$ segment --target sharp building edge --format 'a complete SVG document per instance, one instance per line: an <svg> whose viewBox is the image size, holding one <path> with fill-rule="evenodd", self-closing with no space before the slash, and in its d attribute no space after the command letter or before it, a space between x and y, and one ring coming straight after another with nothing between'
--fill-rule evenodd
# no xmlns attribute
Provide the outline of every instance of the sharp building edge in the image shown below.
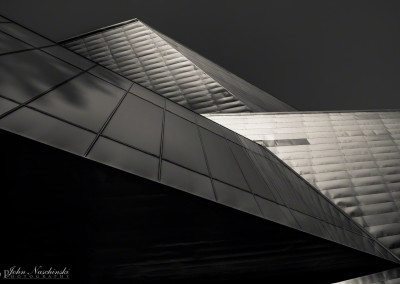
<svg viewBox="0 0 400 284"><path fill-rule="evenodd" d="M164 40L157 33L138 21L132 21L83 36L71 41L82 45L65 45L88 58L83 57L5 18L1 18L0 29L3 44L0 51L0 129L11 155L6 156L10 167L23 173L34 172L27 184L44 174L39 165L58 177L66 180L71 174L71 180L90 178L89 182L80 184L77 198L89 191L91 181L104 191L92 193L106 203L118 201L114 207L107 207L102 203L89 203L90 213L78 206L93 221L100 217L96 205L111 215L95 230L89 222L90 234L84 234L96 254L89 252L94 279L102 282L100 278L150 280L152 276L183 280L194 276L209 280L222 273L221 280L241 277L301 279L316 283L322 278L338 281L367 274L366 270L389 269L397 266L400 260L378 237L356 222L337 205L279 158L279 154L197 113L222 112L293 111L293 109L267 96L259 97L260 92L228 73L218 75L222 70L168 39ZM130 174L132 184L147 186L145 207L131 205L118 197L129 189L138 194L131 194L132 202L141 195L140 188L122 189L126 177L112 167ZM20 214L13 206L14 189L31 197L24 179L17 180L9 173L16 188L10 188L7 196L11 213ZM119 256L106 253L112 231L126 229L114 241L120 240ZM242 239L246 223L254 232L263 231L260 235L250 233L251 238L259 238L257 249L246 244L244 252L238 248L251 240ZM181 213L160 221L154 212L163 208L167 212L181 208ZM198 249L211 241L215 249L207 255L197 255ZM177 254L169 255L169 245L177 237L188 250L174 243ZM138 228L132 228L128 223L144 217L150 228L140 223ZM127 42L136 47L127 50L128 56L125 60L118 47L124 50ZM43 146L12 136L8 132L54 147ZM117 208L123 208L118 217L129 225L124 227L113 214ZM28 234L16 238L22 243L27 244ZM148 251L142 251L135 243L147 244ZM190 224L201 224L206 230L193 229ZM195 219L200 211L209 222ZM57 164L60 170L49 168L45 162ZM15 156L12 151L24 154L26 168L19 155ZM119 63L108 58L118 52ZM165 194L164 202L150 202ZM92 36L90 49L84 38ZM151 232L160 230L164 233L152 237ZM82 177L77 178L74 168L82 172ZM137 262L131 259L141 256L147 258ZM231 230L232 236L217 237ZM269 110L261 101L271 101ZM43 229L34 227L40 237ZM73 167L63 165L64 158ZM30 161L41 169L35 171ZM108 184L112 185L113 191L106 190ZM148 262L151 255L158 261ZM241 269L230 270L230 264ZM144 240L139 236L143 227ZM187 233L190 227L196 234ZM151 228L152 221L159 227ZM262 256L256 252L262 247ZM192 218L186 221L185 213ZM145 211L153 206L153 212ZM219 264L215 258L224 260ZM194 205L185 208L185 203ZM221 216L214 215L221 210ZM21 215L21 221L28 217ZM186 237L178 238L181 233ZM163 259L166 254L171 258Z"/></svg>
<svg viewBox="0 0 400 284"><path fill-rule="evenodd" d="M199 113L222 112L226 113L272 111L295 111L292 107L288 105L215 64L173 40L149 27L137 19L96 31L63 41L63 45L132 80L178 103Z"/></svg>

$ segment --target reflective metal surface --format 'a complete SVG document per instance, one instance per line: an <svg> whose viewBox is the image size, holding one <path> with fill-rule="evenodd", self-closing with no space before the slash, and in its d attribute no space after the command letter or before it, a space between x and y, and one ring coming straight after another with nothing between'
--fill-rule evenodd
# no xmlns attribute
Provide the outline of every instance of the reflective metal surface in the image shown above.
<svg viewBox="0 0 400 284"><path fill-rule="evenodd" d="M56 85L70 78L79 73L80 70L41 51L36 50L32 51L26 51L18 53L0 56L0 95L4 96L22 103L27 101L40 94L49 90ZM24 77L24 79L21 83L20 77Z"/></svg>
<svg viewBox="0 0 400 284"><path fill-rule="evenodd" d="M165 130L163 142L163 158L176 163L203 174L208 174L203 151L198 131L196 124L192 123L177 116L169 112L166 112L164 130ZM193 161L197 161L194 164Z"/></svg>
<svg viewBox="0 0 400 284"><path fill-rule="evenodd" d="M116 167L135 174L141 176L152 179L157 179L159 159L127 146L115 142L101 136L88 155L89 158L111 166Z"/></svg>
<svg viewBox="0 0 400 284"><path fill-rule="evenodd" d="M263 147L241 136L235 134L213 122L185 108L141 87L128 87L127 80L104 68L98 66L84 70L69 66L68 70L76 70L75 75L63 81L56 80L50 85L48 79L55 75L49 71L54 62L60 62L58 55L65 61L70 60L59 48L57 52L29 51L0 56L0 60L6 58L12 63L23 55L26 62L32 62L32 66L40 76L25 73L25 64L15 65L13 73L1 78L7 83L7 96L0 92L2 99L14 103L21 100L21 95L31 99L23 106L18 106L0 115L0 127L4 129L83 156L150 179L263 218L281 223L297 229L373 255L397 262L399 261L371 236L290 169ZM275 211L282 206L284 214L279 218L273 213L269 214L267 205L269 201L275 203L271 210ZM44 88L40 96L35 88L20 88L33 82Z"/></svg>
<svg viewBox="0 0 400 284"><path fill-rule="evenodd" d="M323 165L321 173L305 171L313 176L309 183L264 147L223 127L218 124L107 69L84 59L80 60L59 46L52 49L32 50L34 40L28 50L0 55L0 70L6 70L12 65L12 72L0 72L0 101L2 113L0 117L0 128L78 155L85 158L137 175L211 201L252 215L256 219L268 223L275 222L297 230L297 233L317 236L321 242L330 241L339 244L346 250L350 248L399 264L399 259L379 242L371 233L393 250L392 243L371 229L375 225L379 230L382 220L389 220L387 229L378 231L387 235L396 232L396 226L391 226L398 218L391 206L385 207L383 218L381 208L359 206L386 203L398 204L391 197L396 196L397 177L398 129L398 113L385 113L385 117L361 113L353 114L357 119L350 119L345 115L334 115L325 120L316 115L303 123L315 122L319 125L309 125L312 129L305 137L299 134L302 129L296 113L294 121L285 114L276 118L276 133L263 136L262 140L275 140L273 150L285 160L291 159L293 168L318 170ZM349 161L351 168L349 180L354 183L353 189L370 190L380 198L378 203L373 195L359 198L337 195L341 202L326 193L341 179L342 173L337 173L330 168L338 161ZM346 212L354 218L361 217L369 226L370 233L355 222L338 207L353 200L359 201L353 212L375 212L356 216ZM379 172L384 174L377 177L364 174L378 171L365 171L364 162L373 157L376 165L383 165ZM310 147L306 161L297 157L291 147ZM249 120L238 124L245 128L257 122L252 115ZM385 177L385 191L376 193L375 185L381 185ZM365 147L357 148L359 136L364 137ZM251 140L260 133L250 127ZM327 181L328 187L318 191L312 185L319 187ZM349 145L340 149L332 148L342 143ZM218 116L229 121L235 116ZM358 123L343 124L348 120L354 120ZM325 197L322 193L333 199L338 206ZM295 245L290 250L303 250ZM380 121L379 127L375 129L376 120ZM324 129L330 123L330 130Z"/></svg>
<svg viewBox="0 0 400 284"><path fill-rule="evenodd" d="M331 200L396 254L400 256L400 111L388 111L386 112L342 112L281 114L229 115L205 115L209 118L267 147L292 168Z"/></svg>
<svg viewBox="0 0 400 284"><path fill-rule="evenodd" d="M137 148L148 152L158 156L160 151L160 143L162 127L163 110L157 106L147 101L128 93L121 105L108 124L104 131L104 135Z"/></svg>
<svg viewBox="0 0 400 284"><path fill-rule="evenodd" d="M78 124L93 131L99 131L104 122L111 113L114 108L125 92L125 91L109 84L89 74L84 74L48 93L28 105L30 106L58 117L73 123Z"/></svg>
<svg viewBox="0 0 400 284"><path fill-rule="evenodd" d="M26 29L17 24L13 23L0 23L0 31L6 33L11 36L21 40L31 45L36 47L40 47L55 44L41 36Z"/></svg>
<svg viewBox="0 0 400 284"><path fill-rule="evenodd" d="M10 36L2 32L0 32L0 43L1 41L0 48L0 52L3 53L12 52L22 50L29 48L30 48L30 46L22 42L17 39Z"/></svg>
<svg viewBox="0 0 400 284"><path fill-rule="evenodd" d="M400 268L396 268L392 269L360 277L340 282L337 282L337 284L375 284L396 284L400 283Z"/></svg>
<svg viewBox="0 0 400 284"><path fill-rule="evenodd" d="M76 154L83 154L92 141L95 137L95 135L82 129L56 119L25 107L13 112L4 118L0 120L0 128L41 142Z"/></svg>
<svg viewBox="0 0 400 284"><path fill-rule="evenodd" d="M132 80L188 108L200 113L219 112L283 111L293 111L293 108L220 67L156 31L137 20L132 21L70 39L62 43L67 47Z"/></svg>

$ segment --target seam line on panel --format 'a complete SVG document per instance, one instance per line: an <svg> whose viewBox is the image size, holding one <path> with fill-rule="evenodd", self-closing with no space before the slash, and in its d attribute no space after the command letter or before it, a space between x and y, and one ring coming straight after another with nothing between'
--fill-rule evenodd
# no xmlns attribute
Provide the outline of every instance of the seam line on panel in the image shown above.
<svg viewBox="0 0 400 284"><path fill-rule="evenodd" d="M85 152L83 156L86 157L87 157L90 152L102 133L105 129L120 106L134 84L133 81L132 83L128 89L121 98L118 102L109 116L104 123L94 139Z"/></svg>
<svg viewBox="0 0 400 284"><path fill-rule="evenodd" d="M253 166L255 169L259 174L263 180L266 188L269 190L276 200L278 200L276 195L278 195L279 199L282 200L283 204L281 204L281 205L285 206L288 210L293 219L301 230L303 230L303 229L298 220L296 219L291 210L294 210L286 204L284 197L283 199L278 192L275 192L275 189L271 189L270 183L268 182L262 173L260 168L258 167L256 163L247 151L247 149L248 148L244 147L245 148L244 150L248 156L250 160L253 164ZM260 157L265 159L266 157L259 155ZM277 204L279 204L281 203L279 203L276 201Z"/></svg>
<svg viewBox="0 0 400 284"><path fill-rule="evenodd" d="M205 146L204 146L202 137L200 129L197 121L197 117L195 115L194 119L195 119L197 131L199 136L200 142L204 156L207 168L208 173L210 178L215 200L218 201L218 200L215 188L214 181L209 164L206 152Z"/></svg>
<svg viewBox="0 0 400 284"><path fill-rule="evenodd" d="M158 180L161 181L162 169L163 150L164 140L165 123L166 113L166 108L167 100L164 100L164 104L162 121L162 125L160 141L159 158L159 162L158 167L159 165L158 172Z"/></svg>
<svg viewBox="0 0 400 284"><path fill-rule="evenodd" d="M96 62L81 55L70 49L60 45L56 43L51 44L53 45L48 45L37 47L4 31L0 31L9 36L17 40L30 46L33 48L27 49L1 54L0 53L0 57L3 55L7 55L17 53L21 53L27 51L33 51L38 50L51 56L80 70L85 70L76 65L44 50L43 49L45 48L57 46L75 54L83 59L88 60L94 65L89 68L90 69L86 69L86 71L95 67L98 66L102 67L108 70L108 71L124 78L131 82L136 83L131 80L111 70ZM90 73L92 75L118 88L123 89L125 92L126 90L119 86L100 77L94 74ZM16 23L15 24L28 30L29 30L29 29ZM37 33L30 30L30 31L36 34L38 34ZM85 45L86 47L86 43L83 41Z"/></svg>
<svg viewBox="0 0 400 284"><path fill-rule="evenodd" d="M251 193L259 211L264 218L265 218L264 213L263 213L259 204L256 199L252 189L243 171L241 166L236 157L229 143L230 140L224 138L226 144L230 152L239 168L240 171L249 189L250 193Z"/></svg>
<svg viewBox="0 0 400 284"><path fill-rule="evenodd" d="M269 199L254 193L254 196L267 200L281 206L283 206L289 209L300 213L325 223L329 224L342 230L344 230L360 236L363 236L358 232L356 232L336 225L336 224L332 223L320 218L298 210L281 203L274 200ZM76 127L92 133L96 134L96 132L65 120L37 109L33 107L27 106L29 108L49 116L61 121L67 123ZM157 158L157 155L148 152L130 145L112 138L105 135L100 135L100 136L113 141L124 146ZM177 166L184 168L188 170L199 174L206 177L211 177L207 175L200 173L182 165L178 164L173 161L167 159L165 160ZM216 180L224 184L226 184L235 188L238 190L248 193L249 192L234 185L221 180L216 178L211 179ZM271 190L271 193L274 197L275 195ZM261 176L264 181L264 177L261 174ZM250 159L252 162L253 163L252 159ZM282 199L284 203L284 199ZM298 221L294 219L296 222ZM264 158L266 157L261 157Z"/></svg>
<svg viewBox="0 0 400 284"><path fill-rule="evenodd" d="M65 63L69 65L73 66L78 69L84 71L85 69L82 68L70 62L65 60L58 56L48 52L49 51L43 50L44 48L53 47L59 47L71 52L76 53L65 47L61 46L57 44L50 45L38 47L33 46L33 45L14 36L6 32L2 32L24 43L33 47L33 48L1 54L0 53L0 57L4 55L8 55L12 54L25 52L38 50ZM99 79L125 91L127 91L125 89L120 86L116 85L116 84L94 74L91 73L89 74ZM86 69L87 72L88 70L98 66L103 67L103 66L93 61L89 61L94 65L89 68L90 69ZM132 83L135 83L131 80L127 79L129 81ZM80 55L78 55L86 60L88 60ZM116 74L120 76L119 74L114 72L114 74ZM124 76L123 78L126 79Z"/></svg>
<svg viewBox="0 0 400 284"><path fill-rule="evenodd" d="M147 151L136 147L126 143L118 140L109 136L102 134L99 136L102 137L124 146L132 149L143 153L157 158L159 157L155 154L151 153Z"/></svg>
<svg viewBox="0 0 400 284"><path fill-rule="evenodd" d="M47 45L49 46L45 46L38 48L31 48L19 50L12 51L0 54L0 57L14 54L25 52L39 50L41 50L41 48L46 48L55 46L57 45ZM69 64L73 65L70 63L69 63Z"/></svg>
<svg viewBox="0 0 400 284"><path fill-rule="evenodd" d="M17 40L30 46L32 46L32 48L23 50L6 53L0 54L0 57L4 55L8 55L12 54L25 52L38 50L59 60L81 70L86 70L78 66L55 55L43 50L45 48L51 47L55 47L55 46L63 48L71 52L70 50L57 44L58 43L54 43L50 45L46 45L38 47L35 46L28 42L18 38L13 35L8 33L4 31L0 31L7 35ZM93 67L98 65L96 62L90 61L95 65L91 67ZM79 56L83 58L85 58L80 55ZM72 53L76 54L75 52Z"/></svg>
<svg viewBox="0 0 400 284"><path fill-rule="evenodd" d="M118 72L116 73L120 74L121 72L121 68L119 63L115 56L114 51L113 53L110 47L110 44L105 40L107 37L104 33L104 31L101 31L100 34L105 43L106 47L107 50L109 54L115 63L118 69ZM85 42L85 47L87 48L87 46ZM89 49L86 50L88 50L89 53Z"/></svg>
<svg viewBox="0 0 400 284"><path fill-rule="evenodd" d="M346 217L350 220L353 220L345 214L343 213L344 211L339 208L331 201L325 196L322 193L321 195L336 208ZM361 226L355 222L357 226L373 239L376 240L371 234ZM385 250L389 252L395 259L399 260L393 253L377 241L384 249ZM30 29L23 26L19 24L16 24L34 33L40 35ZM290 169L285 163L281 161L281 163ZM274 157L276 157L276 155L272 153L269 153ZM316 191L317 191L311 184L310 186ZM110 71L114 73L113 71L107 68ZM74 52L75 54L79 55L78 53ZM51 40L50 40L50 42L55 42ZM42 36L42 37L47 39L47 38ZM308 184L309 184L307 181L305 182ZM4 18L8 19L7 17ZM270 152L269 150L266 151ZM166 98L166 99L170 100L167 98ZM1 118L5 116L0 117Z"/></svg>
<svg viewBox="0 0 400 284"><path fill-rule="evenodd" d="M0 94L0 97L7 100L17 104L20 105L21 103L17 101L16 100L5 96Z"/></svg>
<svg viewBox="0 0 400 284"><path fill-rule="evenodd" d="M89 49L86 42L85 42L83 38L81 39L80 39L83 44L85 47L87 51L85 53L88 55L83 57L90 59L88 60L92 60L92 62L94 62L99 65L102 66L102 65L97 63L97 62L93 60L91 54L89 53ZM73 50L70 48L65 47L67 46L62 45L60 46L64 46L62 47L66 48L69 50ZM76 54L80 54L78 53L76 52Z"/></svg>
<svg viewBox="0 0 400 284"><path fill-rule="evenodd" d="M173 79L176 83L178 81L176 78L176 77L173 72L172 72L170 67L166 62L164 58L164 56L157 43L151 36L150 34L149 36L150 40L160 54L161 55L161 59L165 68L166 68ZM179 92L183 98L186 102L187 105L190 106L190 104L188 100L184 95L184 91L182 89L180 85L176 84L179 90ZM138 22L148 29L148 27L141 22L139 20ZM165 42L165 41L156 34L154 33L156 36ZM132 48L134 47L131 44ZM167 43L166 43L167 45L169 44Z"/></svg>
<svg viewBox="0 0 400 284"><path fill-rule="evenodd" d="M140 64L141 69L152 86L156 86L155 85L153 82L153 81L147 73L146 69L143 64L143 63L140 59L140 58L135 50L125 29L124 30L124 26L121 26L121 29L128 42L130 47L131 47L130 53L133 53L136 58L138 58L139 66ZM158 95L162 96L161 94L157 93ZM145 88L149 90L151 89L147 88ZM88 50L89 52L89 49Z"/></svg>
<svg viewBox="0 0 400 284"><path fill-rule="evenodd" d="M95 66L93 66L89 68L80 72L77 74L55 85L47 90L36 96L30 99L1 115L0 114L0 119L1 119L13 112L29 104L43 96L58 88L67 83L82 75L94 67Z"/></svg>
<svg viewBox="0 0 400 284"><path fill-rule="evenodd" d="M35 107L34 107L27 105L28 106L24 106L27 108L43 114L47 116L51 117L55 119L71 125L86 131L91 133L96 134L96 132L83 126L77 124L59 117L58 117L54 115L41 110Z"/></svg>
<svg viewBox="0 0 400 284"><path fill-rule="evenodd" d="M336 225L327 221L298 210L294 208L286 206L285 205L274 200L269 199L254 193L254 195L262 199L267 200L281 206L284 206L291 210L295 211L320 221L326 223L343 230L362 236L362 235L358 233ZM71 125L94 134L96 134L96 132L76 124L47 113L30 106L25 106L28 108L33 110L44 114L53 118ZM104 135L100 135L100 136L132 149L157 158L157 155L148 152L112 138ZM173 161L167 159L165 160L175 165L186 169L190 171L206 177L211 178L207 174L200 173L177 163ZM238 187L232 184L230 184L222 180L215 178L210 179L215 180L222 183L233 187L238 190L248 193L248 191Z"/></svg>

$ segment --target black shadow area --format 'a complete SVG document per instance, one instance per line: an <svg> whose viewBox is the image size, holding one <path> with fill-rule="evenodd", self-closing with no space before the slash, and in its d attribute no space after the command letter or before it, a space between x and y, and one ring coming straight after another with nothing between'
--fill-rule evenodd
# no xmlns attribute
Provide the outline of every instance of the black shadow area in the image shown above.
<svg viewBox="0 0 400 284"><path fill-rule="evenodd" d="M3 172L2 179L2 263L1 270L14 266L29 267L39 265L57 267L68 266L71 270L71 281L80 280L92 283L134 283L172 280L185 283L202 282L254 281L261 280L271 283L329 283L389 269L396 266L396 264L262 219L112 168L1 130Z"/></svg>

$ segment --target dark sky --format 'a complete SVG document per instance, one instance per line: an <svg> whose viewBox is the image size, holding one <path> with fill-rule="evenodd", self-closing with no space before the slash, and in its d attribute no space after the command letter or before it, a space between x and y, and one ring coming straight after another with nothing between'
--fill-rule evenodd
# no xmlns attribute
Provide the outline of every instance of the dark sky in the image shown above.
<svg viewBox="0 0 400 284"><path fill-rule="evenodd" d="M115 0L67 0L63 1L49 0L0 0L0 13L55 40L61 40L85 32L133 18L138 18L149 25L289 104L300 110L388 109L400 108L400 1L338 1L286 1L282 0L270 1L199 1L145 0L141 1Z"/></svg>

